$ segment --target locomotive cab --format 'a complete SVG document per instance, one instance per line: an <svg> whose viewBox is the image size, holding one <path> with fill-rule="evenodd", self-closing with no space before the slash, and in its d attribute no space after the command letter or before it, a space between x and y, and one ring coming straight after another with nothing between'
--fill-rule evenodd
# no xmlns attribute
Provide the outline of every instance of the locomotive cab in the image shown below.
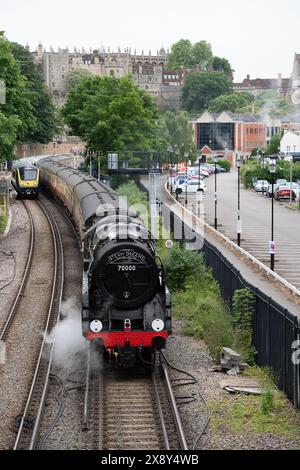
<svg viewBox="0 0 300 470"><path fill-rule="evenodd" d="M19 197L23 198L32 196L34 197L38 197L39 187L39 169L32 165L21 162L15 164L12 170L12 185L16 191Z"/></svg>

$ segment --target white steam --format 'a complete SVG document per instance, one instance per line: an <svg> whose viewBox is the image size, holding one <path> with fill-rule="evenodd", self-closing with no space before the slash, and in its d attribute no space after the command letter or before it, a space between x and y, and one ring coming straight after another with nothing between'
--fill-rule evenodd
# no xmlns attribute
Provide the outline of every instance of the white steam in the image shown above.
<svg viewBox="0 0 300 470"><path fill-rule="evenodd" d="M54 341L53 365L57 367L71 372L82 366L83 363L86 357L86 341L82 335L81 322L81 313L76 304L76 299L72 297L62 303L61 310L61 314L62 318L57 326L52 331L48 340L50 342Z"/></svg>

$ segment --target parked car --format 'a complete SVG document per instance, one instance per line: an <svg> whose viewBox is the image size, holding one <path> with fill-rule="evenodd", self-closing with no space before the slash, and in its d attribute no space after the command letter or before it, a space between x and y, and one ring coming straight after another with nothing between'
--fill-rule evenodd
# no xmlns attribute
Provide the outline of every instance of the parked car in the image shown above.
<svg viewBox="0 0 300 470"><path fill-rule="evenodd" d="M217 173L226 173L226 169L217 164L216 166L217 170Z"/></svg>
<svg viewBox="0 0 300 470"><path fill-rule="evenodd" d="M267 191L269 187L269 182L265 180L258 180L256 183L254 188L256 192L260 192Z"/></svg>
<svg viewBox="0 0 300 470"><path fill-rule="evenodd" d="M284 186L288 184L288 181L285 179L277 179L275 184L279 186Z"/></svg>
<svg viewBox="0 0 300 470"><path fill-rule="evenodd" d="M279 184L274 192L274 197L276 200L285 199L290 199L290 198L292 194L292 200L295 200L296 198L296 194L293 190L291 191L290 187L287 185L279 186Z"/></svg>
<svg viewBox="0 0 300 470"><path fill-rule="evenodd" d="M187 189L187 193L196 193L199 187L199 181L191 179L186 182L181 183L183 184L178 184L173 186L172 191L176 193L176 189L179 195L186 192L186 187ZM203 180L200 180L200 188L203 192L203 193L207 193L207 187Z"/></svg>

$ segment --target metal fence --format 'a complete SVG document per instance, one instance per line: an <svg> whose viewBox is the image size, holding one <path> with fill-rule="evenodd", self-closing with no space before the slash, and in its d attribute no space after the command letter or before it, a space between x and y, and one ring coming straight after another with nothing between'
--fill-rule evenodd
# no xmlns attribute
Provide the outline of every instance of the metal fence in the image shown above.
<svg viewBox="0 0 300 470"><path fill-rule="evenodd" d="M212 269L214 277L218 281L224 301L225 301L231 309L234 292L238 289L247 288L256 295L256 310L254 318L253 343L257 352L256 360L258 365L270 367L280 389L285 392L288 399L300 410L300 324L299 319L290 313L284 306L280 305L246 280L235 266L213 245L206 240L203 240L203 247L201 251L204 255L205 261ZM180 223L178 216L170 212L171 232L176 223ZM188 234L187 240L191 242L191 229L186 226L183 233Z"/></svg>
<svg viewBox="0 0 300 470"><path fill-rule="evenodd" d="M256 360L258 365L269 367L272 371L280 389L285 392L288 398L296 408L300 409L300 320L288 311L284 306L280 305L246 280L235 266L213 245L203 238L201 251L204 255L206 263L212 268L213 275L220 285L222 297L231 309L233 296L237 289L247 288L256 295L256 310L254 318L253 343L257 352ZM199 235L191 232L191 228L184 224L172 210L169 215L170 229L174 234L174 226L184 225L182 233L187 239L187 243L193 243L193 236L199 237ZM140 183L140 188L147 193L147 188Z"/></svg>
<svg viewBox="0 0 300 470"><path fill-rule="evenodd" d="M297 317L291 314L284 306L280 305L271 298L245 280L238 270L232 265L218 249L205 240L203 248L204 255L207 263L212 269L215 278L219 283L224 300L231 306L234 293L236 289L248 288L256 295L256 310L254 320L253 342L257 352L257 364L271 368L280 389L284 391L291 402L300 410L300 329ZM298 349L298 361L297 358L297 347Z"/></svg>

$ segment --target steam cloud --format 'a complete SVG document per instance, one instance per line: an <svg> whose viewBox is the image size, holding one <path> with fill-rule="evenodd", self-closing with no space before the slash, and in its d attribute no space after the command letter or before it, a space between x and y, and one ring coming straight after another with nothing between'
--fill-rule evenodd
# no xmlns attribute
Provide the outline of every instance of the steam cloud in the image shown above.
<svg viewBox="0 0 300 470"><path fill-rule="evenodd" d="M62 303L61 312L62 318L57 326L52 331L48 340L51 341L55 338L53 361L54 365L59 368L70 371L70 372L75 370L83 365L85 360L86 342L82 335L81 324L81 313L76 304L76 299L72 297Z"/></svg>

